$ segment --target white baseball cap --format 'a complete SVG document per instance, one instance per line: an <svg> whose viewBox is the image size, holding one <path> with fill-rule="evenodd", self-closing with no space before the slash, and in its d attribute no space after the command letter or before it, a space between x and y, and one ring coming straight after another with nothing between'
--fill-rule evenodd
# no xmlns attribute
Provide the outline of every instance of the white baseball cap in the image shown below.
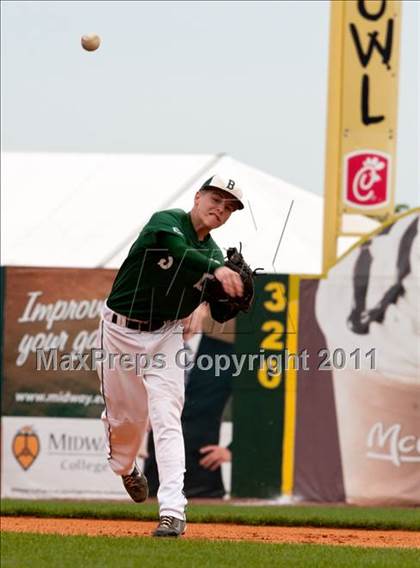
<svg viewBox="0 0 420 568"><path fill-rule="evenodd" d="M222 191L227 193L235 198L238 202L238 209L244 209L243 197L243 193L234 180L230 179L224 179L218 175L214 175L204 182L200 189L200 190L214 189L218 189Z"/></svg>

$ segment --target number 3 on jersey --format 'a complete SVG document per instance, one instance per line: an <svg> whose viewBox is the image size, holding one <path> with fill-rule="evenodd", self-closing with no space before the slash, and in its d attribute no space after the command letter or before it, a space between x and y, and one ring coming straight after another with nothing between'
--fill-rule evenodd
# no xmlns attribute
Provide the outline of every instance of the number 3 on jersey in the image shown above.
<svg viewBox="0 0 420 568"><path fill-rule="evenodd" d="M168 256L168 258L161 258L158 262L157 264L164 270L166 270L170 268L173 264L174 260L172 256Z"/></svg>

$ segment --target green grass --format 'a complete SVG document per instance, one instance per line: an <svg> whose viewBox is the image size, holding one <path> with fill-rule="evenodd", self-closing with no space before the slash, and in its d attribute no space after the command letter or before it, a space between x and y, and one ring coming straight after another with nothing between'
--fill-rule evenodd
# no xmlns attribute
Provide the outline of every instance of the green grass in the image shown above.
<svg viewBox="0 0 420 568"><path fill-rule="evenodd" d="M420 510L413 508L377 508L346 506L250 506L216 505L189 505L187 512L188 522L245 524L252 525L299 526L383 529L420 530ZM150 503L139 505L128 503L119 503L59 501L37 501L4 499L1 503L2 515L77 518L157 520L157 504Z"/></svg>
<svg viewBox="0 0 420 568"><path fill-rule="evenodd" d="M49 567L71 568L78 566L117 568L127 567L146 568L189 567L193 568L238 567L254 568L279 566L344 567L352 568L356 566L409 568L418 566L419 551L411 549L380 549L317 545L298 545L258 543L216 542L180 539L176 540L141 538L129 538L45 535L37 535L26 533L3 533L1 538L2 560L2 567Z"/></svg>

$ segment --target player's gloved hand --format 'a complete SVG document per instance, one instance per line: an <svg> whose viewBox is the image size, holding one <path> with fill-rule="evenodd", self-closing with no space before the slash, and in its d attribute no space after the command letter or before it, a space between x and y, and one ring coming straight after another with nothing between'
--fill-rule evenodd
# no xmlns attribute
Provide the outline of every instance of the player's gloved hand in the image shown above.
<svg viewBox="0 0 420 568"><path fill-rule="evenodd" d="M226 293L233 297L239 297L243 296L244 289L242 280L239 274L227 267L220 267L215 270L214 275L217 280L221 282L223 288Z"/></svg>
<svg viewBox="0 0 420 568"><path fill-rule="evenodd" d="M252 270L245 260L240 250L232 247L227 250L227 258L224 266L216 269L211 277L209 275L203 282L202 300L209 303L212 318L218 322L223 323L235 317L240 311L249 312L254 296L254 280L255 274L258 269Z"/></svg>
<svg viewBox="0 0 420 568"><path fill-rule="evenodd" d="M240 312L249 312L254 296L254 281L255 273L260 269L253 270L245 260L240 250L232 247L227 250L227 258L225 261L225 265L215 270L212 276L209 276L203 280L203 286L202 301L208 302L210 306L210 312L213 319L221 323L223 323L233 318Z"/></svg>

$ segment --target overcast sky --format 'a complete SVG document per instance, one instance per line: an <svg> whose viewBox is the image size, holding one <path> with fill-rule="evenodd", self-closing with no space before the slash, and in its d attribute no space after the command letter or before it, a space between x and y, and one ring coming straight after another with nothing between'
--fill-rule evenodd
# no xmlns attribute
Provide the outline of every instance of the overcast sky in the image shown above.
<svg viewBox="0 0 420 568"><path fill-rule="evenodd" d="M45 2L2 2L2 150L10 151L118 152L173 153L227 153L240 160L311 191L323 193L327 81L329 1L300 1L274 2L155 2ZM400 73L397 180L396 201L420 204L418 184L418 116L419 78L418 52L419 2L403 0ZM80 35L96 31L104 40L98 52L88 53L80 48Z"/></svg>

